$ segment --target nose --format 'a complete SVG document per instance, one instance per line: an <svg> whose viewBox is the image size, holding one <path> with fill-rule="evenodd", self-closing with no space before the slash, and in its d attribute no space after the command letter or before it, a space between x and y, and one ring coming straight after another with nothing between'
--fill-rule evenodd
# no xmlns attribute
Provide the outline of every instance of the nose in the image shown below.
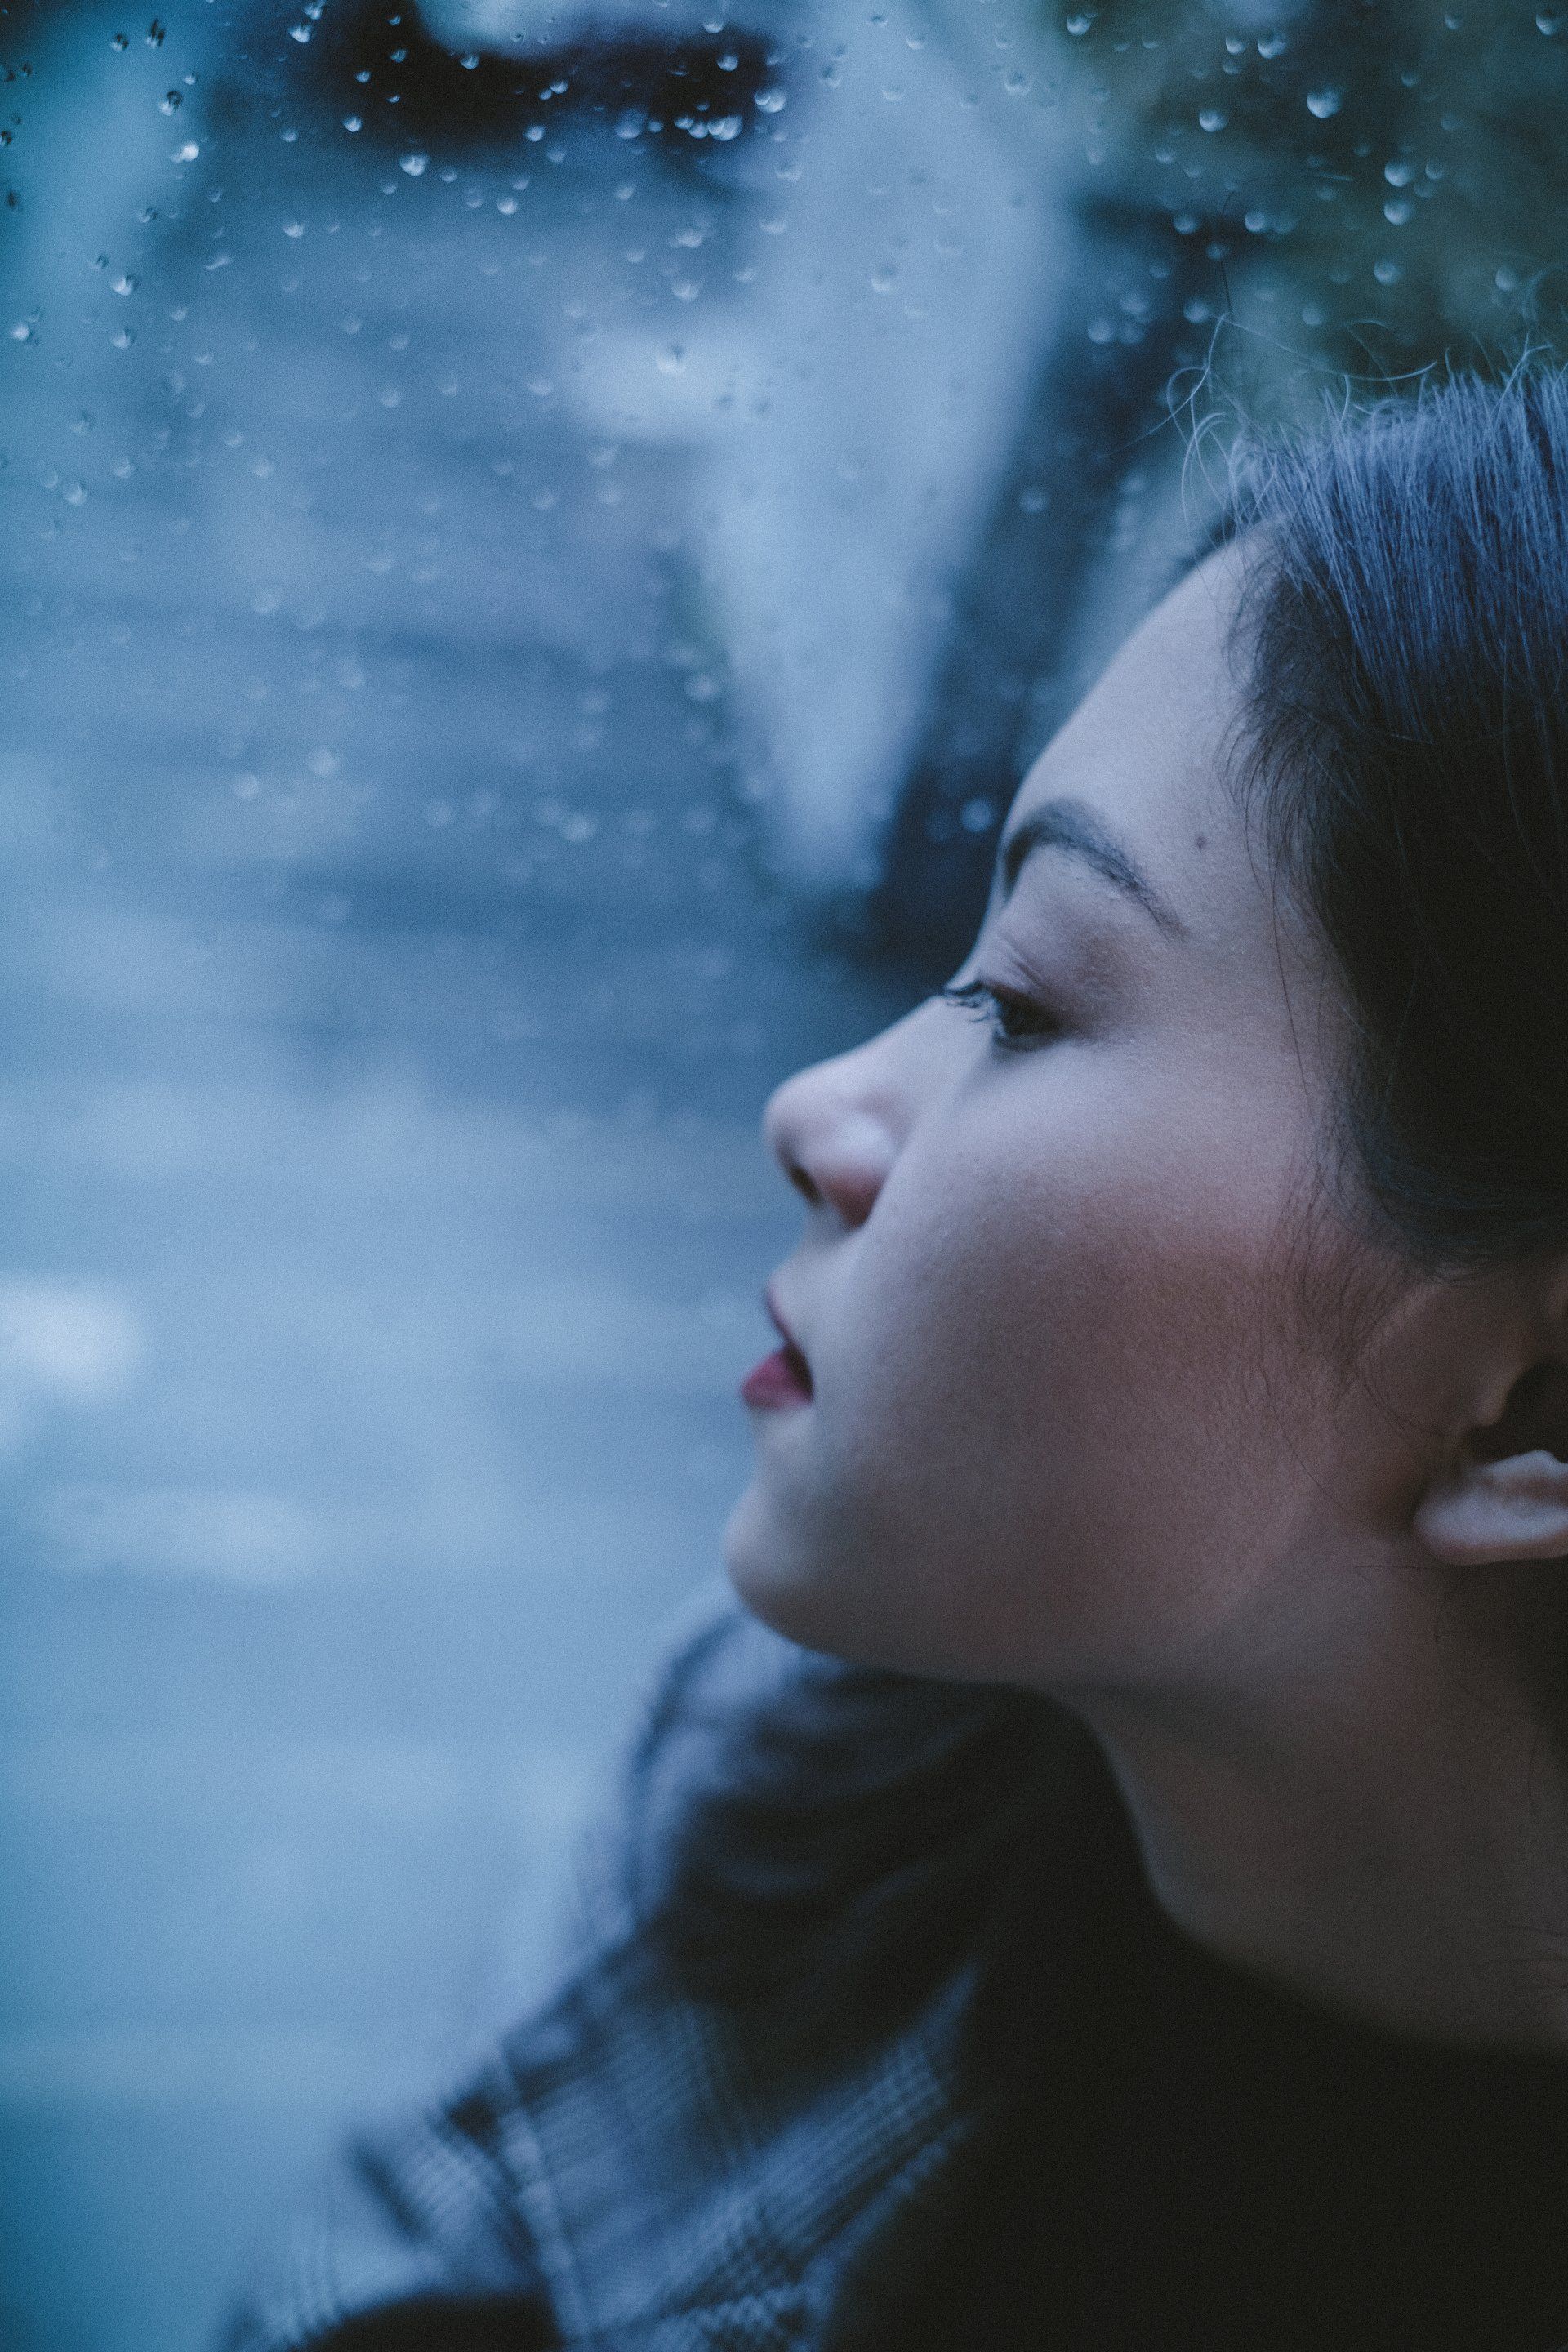
<svg viewBox="0 0 1568 2352"><path fill-rule="evenodd" d="M931 1008L924 1006L861 1046L797 1073L776 1089L763 1111L763 1138L789 1181L814 1208L826 1209L850 1230L864 1224L899 1155L928 1087L930 1056L922 1048L930 1031Z"/></svg>

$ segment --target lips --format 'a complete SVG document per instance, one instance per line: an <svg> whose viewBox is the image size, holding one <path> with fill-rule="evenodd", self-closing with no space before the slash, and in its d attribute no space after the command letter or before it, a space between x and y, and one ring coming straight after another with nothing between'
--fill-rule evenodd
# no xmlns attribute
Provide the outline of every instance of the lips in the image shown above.
<svg viewBox="0 0 1568 2352"><path fill-rule="evenodd" d="M754 1367L742 1384L741 1396L748 1406L762 1410L775 1410L809 1402L814 1391L809 1363L782 1318L770 1290L764 1297L764 1306L784 1344Z"/></svg>

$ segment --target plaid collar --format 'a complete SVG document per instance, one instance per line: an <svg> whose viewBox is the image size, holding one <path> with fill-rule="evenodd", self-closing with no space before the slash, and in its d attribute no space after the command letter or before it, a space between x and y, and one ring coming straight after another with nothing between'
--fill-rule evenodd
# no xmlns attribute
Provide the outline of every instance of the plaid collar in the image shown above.
<svg viewBox="0 0 1568 2352"><path fill-rule="evenodd" d="M975 2124L960 2094L958 2055L971 1990L966 1971L894 2035L825 2061L770 2027L768 2018L695 2004L667 1988L630 1940L600 1959L508 2047L495 2105L495 2154L526 2225L563 2342L612 2352L784 2352L784 2347L847 2352L889 2305L906 2269L905 2252L930 2226Z"/></svg>

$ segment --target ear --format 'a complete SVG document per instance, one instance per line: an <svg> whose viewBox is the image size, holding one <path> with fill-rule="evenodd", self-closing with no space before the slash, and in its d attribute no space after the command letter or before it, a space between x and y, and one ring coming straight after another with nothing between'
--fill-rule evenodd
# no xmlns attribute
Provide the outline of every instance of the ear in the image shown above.
<svg viewBox="0 0 1568 2352"><path fill-rule="evenodd" d="M1568 1370L1557 1363L1540 1364L1515 1382L1498 1421L1469 1432L1458 1453L1428 1486L1415 1513L1415 1531L1428 1551L1443 1564L1462 1567L1568 1558Z"/></svg>

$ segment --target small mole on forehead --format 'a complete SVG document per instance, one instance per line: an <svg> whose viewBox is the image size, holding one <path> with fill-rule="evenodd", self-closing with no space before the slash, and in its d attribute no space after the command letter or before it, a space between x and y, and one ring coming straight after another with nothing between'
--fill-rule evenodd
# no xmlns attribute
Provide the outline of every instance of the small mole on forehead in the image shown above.
<svg viewBox="0 0 1568 2352"><path fill-rule="evenodd" d="M1194 835L1194 847L1201 852L1206 847L1207 835L1202 833Z"/></svg>

